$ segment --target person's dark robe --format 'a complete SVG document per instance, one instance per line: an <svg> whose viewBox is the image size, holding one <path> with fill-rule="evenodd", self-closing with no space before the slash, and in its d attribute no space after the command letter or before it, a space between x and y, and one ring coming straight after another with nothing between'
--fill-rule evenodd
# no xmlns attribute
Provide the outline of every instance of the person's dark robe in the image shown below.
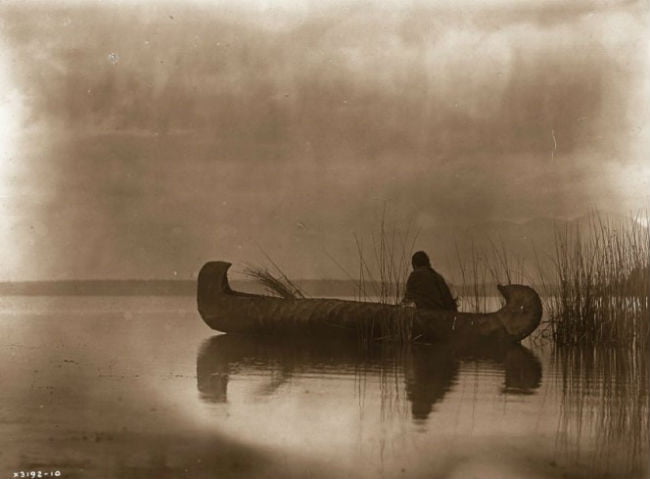
<svg viewBox="0 0 650 479"><path fill-rule="evenodd" d="M403 302L413 302L418 309L446 310L457 311L457 305L443 277L430 267L417 267L411 273L407 281L405 296Z"/></svg>

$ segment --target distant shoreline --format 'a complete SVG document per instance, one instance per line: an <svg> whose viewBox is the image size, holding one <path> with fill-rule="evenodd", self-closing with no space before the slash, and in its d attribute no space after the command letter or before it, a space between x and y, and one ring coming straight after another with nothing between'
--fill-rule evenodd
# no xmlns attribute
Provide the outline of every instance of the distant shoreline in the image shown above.
<svg viewBox="0 0 650 479"><path fill-rule="evenodd" d="M195 281L189 280L64 280L60 281L0 282L0 295L9 296L13 295L26 296L86 296L105 295L128 296L155 295L191 295L195 293Z"/></svg>
<svg viewBox="0 0 650 479"><path fill-rule="evenodd" d="M196 292L196 280L63 280L61 281L40 281L0 282L0 296L194 296ZM357 282L348 280L298 280L293 282L310 297L354 297L358 296ZM264 287L253 280L233 280L230 285L236 290L264 294ZM498 297L496 282L478 286L480 291L485 291ZM473 289L452 285L452 289L461 296L472 295ZM367 294L371 296L379 289L379 283L366 283L365 288Z"/></svg>

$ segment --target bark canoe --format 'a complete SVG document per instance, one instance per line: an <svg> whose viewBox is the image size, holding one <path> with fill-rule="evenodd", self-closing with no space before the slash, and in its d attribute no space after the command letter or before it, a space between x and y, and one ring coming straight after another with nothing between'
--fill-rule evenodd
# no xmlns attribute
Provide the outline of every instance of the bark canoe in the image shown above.
<svg viewBox="0 0 650 479"><path fill-rule="evenodd" d="M539 325L542 314L542 306L539 296L532 288L522 285L498 285L498 289L506 302L498 311L482 314L435 310L423 310L395 305L335 299L288 299L238 292L230 288L227 275L231 263L219 261L210 261L203 266L198 277L197 296L198 310L204 322L214 330L229 333L264 335L333 336L337 335L356 336L362 339L394 338L408 341L465 340L484 340L515 343L530 335Z"/></svg>

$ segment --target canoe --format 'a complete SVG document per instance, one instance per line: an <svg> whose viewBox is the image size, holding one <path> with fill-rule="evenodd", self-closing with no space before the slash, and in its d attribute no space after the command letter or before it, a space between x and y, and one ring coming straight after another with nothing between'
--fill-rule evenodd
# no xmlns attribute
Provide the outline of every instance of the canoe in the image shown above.
<svg viewBox="0 0 650 479"><path fill-rule="evenodd" d="M340 335L369 339L390 338L408 341L432 341L456 339L483 340L512 343L520 341L532 333L541 322L542 306L539 296L532 288L522 285L497 285L498 289L506 303L497 311L483 314L436 310L418 310L414 308L387 304L324 298L304 299L288 299L233 291L229 284L227 274L231 264L223 261L210 261L203 266L198 276L197 295L198 310L205 323L214 330L229 333L264 335L333 336Z"/></svg>

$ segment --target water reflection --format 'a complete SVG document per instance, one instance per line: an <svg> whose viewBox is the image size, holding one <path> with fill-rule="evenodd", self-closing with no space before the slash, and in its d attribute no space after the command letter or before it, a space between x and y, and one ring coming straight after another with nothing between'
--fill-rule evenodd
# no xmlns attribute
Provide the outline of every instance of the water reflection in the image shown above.
<svg viewBox="0 0 650 479"><path fill-rule="evenodd" d="M269 395L295 375L308 373L317 376L336 374L352 374L362 381L369 375L378 376L382 382L382 390L389 391L395 384L403 389L410 406L412 419L417 422L426 421L435 407L456 384L462 362L479 362L503 373L502 394L531 394L541 385L542 369L540 361L531 351L520 345L497 346L476 344L468 345L449 344L415 345L405 348L388 343L379 343L370 347L344 341L323 341L251 337L232 335L219 335L209 338L199 349L197 360L197 386L202 399L209 402L226 402L228 398L228 382L231 375L256 372L266 375L268 379L257 391L257 395Z"/></svg>
<svg viewBox="0 0 650 479"><path fill-rule="evenodd" d="M206 337L206 328L196 319L195 306L188 298L70 298L49 299L39 306L39 298L13 298L9 304L12 313L0 317L0 359L4 365L0 410L4 433L0 439L0 463L15 470L30 467L64 468L66 477L405 477L516 477L525 478L648 477L650 413L647 349L637 348L554 348L552 344L536 343L533 353L522 347L499 349L467 345L414 346L407 350L380 343L367 350L352 343L275 341L227 336ZM54 314L45 306L57 306Z"/></svg>
<svg viewBox="0 0 650 479"><path fill-rule="evenodd" d="M648 352L641 348L579 347L557 347L552 358L559 373L556 377L557 386L562 397L558 437L561 449L564 453L574 455L571 459L587 461L603 471L617 470L630 477L641 477L647 472L648 464L650 425L650 405L648 369Z"/></svg>

